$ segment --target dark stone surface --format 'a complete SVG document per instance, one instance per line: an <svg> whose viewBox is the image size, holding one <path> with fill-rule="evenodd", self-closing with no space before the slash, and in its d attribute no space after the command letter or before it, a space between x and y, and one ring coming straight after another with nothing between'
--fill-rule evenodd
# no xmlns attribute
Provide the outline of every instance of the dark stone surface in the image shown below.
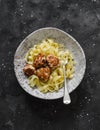
<svg viewBox="0 0 100 130"><path fill-rule="evenodd" d="M0 130L100 130L100 0L0 0ZM77 39L83 48L85 52L87 61L87 67L84 79L83 80L77 89L73 92L71 94L72 103L67 106L63 105L62 99L51 101L47 101L34 98L29 95L21 88L16 79L13 68L13 59L15 51L21 41L30 33L37 29L48 26L57 27L67 32Z"/></svg>

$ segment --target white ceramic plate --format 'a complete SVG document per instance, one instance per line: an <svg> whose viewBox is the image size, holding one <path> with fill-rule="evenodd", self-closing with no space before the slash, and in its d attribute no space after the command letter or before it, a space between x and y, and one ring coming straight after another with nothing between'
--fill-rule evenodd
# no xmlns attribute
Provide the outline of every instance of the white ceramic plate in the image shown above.
<svg viewBox="0 0 100 130"><path fill-rule="evenodd" d="M35 86L35 88L31 88L28 84L28 82L27 78L24 74L23 72L23 68L25 64L25 62L24 58L27 51L36 44L42 40L47 38L51 38L55 40L56 42L64 44L72 53L74 57L76 63L74 76L70 81L69 79L68 87L69 93L70 93L77 88L83 78L85 72L86 64L85 54L84 54L83 50L77 41L71 36L67 33L59 29L51 27L46 27L48 28L43 28L35 31L33 32L24 39L19 46L16 51L14 58L14 68L17 79L21 87L28 93L33 96L43 99L55 99L63 97L63 93L64 87L63 87L57 92L52 92L54 93L49 92L45 94L41 93Z"/></svg>

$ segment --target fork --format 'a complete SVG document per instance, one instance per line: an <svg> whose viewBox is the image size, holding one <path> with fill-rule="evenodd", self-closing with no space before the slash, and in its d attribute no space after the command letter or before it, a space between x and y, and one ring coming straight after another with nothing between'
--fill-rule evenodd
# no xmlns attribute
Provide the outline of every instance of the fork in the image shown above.
<svg viewBox="0 0 100 130"><path fill-rule="evenodd" d="M71 102L71 101L68 90L68 80L66 78L65 69L65 65L67 65L68 61L63 61L65 60L61 61L63 69L64 77L64 92L63 103L66 104L70 104Z"/></svg>

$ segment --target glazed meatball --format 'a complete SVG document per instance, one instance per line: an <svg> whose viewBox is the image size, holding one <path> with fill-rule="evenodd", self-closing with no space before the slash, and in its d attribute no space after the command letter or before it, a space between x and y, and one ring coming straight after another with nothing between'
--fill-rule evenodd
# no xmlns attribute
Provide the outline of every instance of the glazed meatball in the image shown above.
<svg viewBox="0 0 100 130"><path fill-rule="evenodd" d="M33 65L35 68L39 68L45 66L46 66L46 59L45 54L44 56L41 52L40 54L38 54L34 61Z"/></svg>
<svg viewBox="0 0 100 130"><path fill-rule="evenodd" d="M50 69L47 65L46 67L44 67L37 69L36 74L39 78L41 80L44 82L47 82L50 76Z"/></svg>
<svg viewBox="0 0 100 130"><path fill-rule="evenodd" d="M47 56L47 61L49 66L54 69L59 65L59 60L56 56L50 55Z"/></svg>
<svg viewBox="0 0 100 130"><path fill-rule="evenodd" d="M25 74L25 75L30 76L36 73L36 72L35 68L31 65L30 64L26 64L24 68L23 69L23 70Z"/></svg>

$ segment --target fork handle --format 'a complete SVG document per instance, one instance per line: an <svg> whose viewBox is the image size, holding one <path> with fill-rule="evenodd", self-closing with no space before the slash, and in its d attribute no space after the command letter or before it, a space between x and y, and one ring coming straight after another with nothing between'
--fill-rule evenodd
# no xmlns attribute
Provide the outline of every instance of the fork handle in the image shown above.
<svg viewBox="0 0 100 130"><path fill-rule="evenodd" d="M72 102L71 101L68 90L68 83L66 79L65 69L65 65L63 65L64 78L64 93L63 102L64 104L68 104Z"/></svg>

